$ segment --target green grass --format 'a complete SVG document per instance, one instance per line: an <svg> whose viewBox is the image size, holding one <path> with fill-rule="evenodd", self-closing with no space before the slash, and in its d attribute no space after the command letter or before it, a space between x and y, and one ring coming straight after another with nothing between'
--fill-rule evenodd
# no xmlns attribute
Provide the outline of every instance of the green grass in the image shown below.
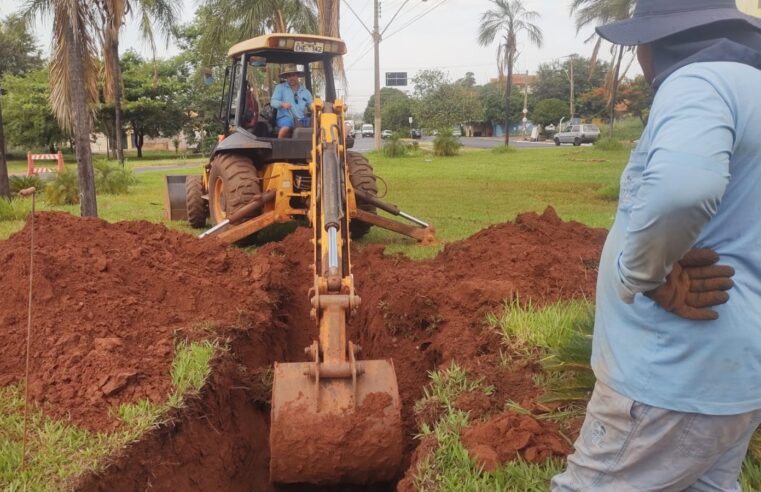
<svg viewBox="0 0 761 492"><path fill-rule="evenodd" d="M575 326L581 321L591 320L592 316L592 303L587 299L564 301L538 309L530 303L522 303L517 299L505 303L503 311L498 314L491 313L487 315L487 323L492 327L498 330L509 342L531 347L537 347L548 352L567 343L573 335Z"/></svg>
<svg viewBox="0 0 761 492"><path fill-rule="evenodd" d="M574 149L560 148L523 149L510 153L494 153L490 150L461 150L461 155L453 157L437 157L429 154L411 157L389 159L374 153L369 156L376 172L388 186L388 195L383 199L399 206L402 210L435 226L439 240L445 242L463 239L492 224L513 220L518 213L529 211L541 212L551 204L563 220L575 220L594 227L610 227L615 214L616 203L598 195L599 190L608 186L616 186L628 156L629 148L615 152L604 152L592 148ZM387 243L389 253L401 252L413 258L432 257L442 246L421 247L411 244L409 239L374 227L360 243ZM384 192L384 184L379 182L380 194Z"/></svg>
<svg viewBox="0 0 761 492"><path fill-rule="evenodd" d="M435 426L430 427L424 424L418 439L435 439L435 450L428 456L417 463L414 474L415 490L444 492L521 491L548 491L549 479L563 469L562 461L552 460L542 464L530 464L519 459L504 464L493 472L485 473L469 456L460 439L461 430L469 424L469 414L453 407L453 403L459 395L467 391L481 391L490 395L494 388L486 387L478 380L469 380L467 372L454 363L445 370L435 372L430 375L431 383L425 390L425 397L417 404L422 405L426 404L426 400L436 399L446 411Z"/></svg>
<svg viewBox="0 0 761 492"><path fill-rule="evenodd" d="M122 423L117 431L109 433L87 431L65 421L50 419L37 407L30 414L26 468L20 469L22 449L24 394L22 384L0 387L0 489L15 491L56 491L64 489L73 478L87 471L100 469L105 458L162 423L170 409L182 406L188 397L197 393L208 377L211 359L220 347L216 342L208 341L189 343L182 341L176 345L171 374L173 389L165 403L157 404L144 400L131 404L122 404L116 412Z"/></svg>

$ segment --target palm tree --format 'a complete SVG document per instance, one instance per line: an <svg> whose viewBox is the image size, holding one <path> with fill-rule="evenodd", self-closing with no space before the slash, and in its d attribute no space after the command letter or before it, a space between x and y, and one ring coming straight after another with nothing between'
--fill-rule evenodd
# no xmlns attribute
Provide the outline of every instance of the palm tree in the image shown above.
<svg viewBox="0 0 761 492"><path fill-rule="evenodd" d="M605 24L615 21L629 18L635 5L635 0L572 0L571 13L576 15L577 32L584 27L593 24ZM627 47L619 46L614 49L614 62L611 66L611 71L609 78L610 97L609 106L610 117L609 136L612 137L615 118L615 110L618 88L620 82L619 77L623 55ZM598 37L593 54L593 66L603 38Z"/></svg>
<svg viewBox="0 0 761 492"><path fill-rule="evenodd" d="M78 168L78 179L80 194L80 212L82 216L97 216L97 207L90 141L92 126L92 118L91 105L97 101L97 74L95 60L94 23L94 13L87 0L32 0L26 4L24 15L28 20L37 15L54 15L52 50L50 68L50 100L52 109L62 128L73 135Z"/></svg>
<svg viewBox="0 0 761 492"><path fill-rule="evenodd" d="M505 145L509 145L510 102L512 87L512 81L513 67L517 53L518 43L518 38L523 32L528 37L529 41L538 47L542 47L543 37L541 29L534 22L541 17L536 11L527 11L521 0L491 0L494 8L483 13L481 17L478 40L482 46L488 46L499 36L498 58L501 53L507 73L505 85Z"/></svg>
<svg viewBox="0 0 761 492"><path fill-rule="evenodd" d="M218 50L222 47L226 51L228 43L250 38L269 32L299 32L314 33L318 31L319 22L315 10L315 0L204 0L201 7L207 11L207 21L203 31L204 38L201 43L210 52Z"/></svg>
<svg viewBox="0 0 761 492"><path fill-rule="evenodd" d="M133 12L139 20L141 33L149 41L155 58L156 50L155 36L151 21L156 23L161 31L167 38L175 25L177 17L178 0L96 0L101 22L99 33L104 62L104 91L106 100L114 102L114 120L116 151L116 155L120 164L124 165L124 160L122 136L122 83L121 70L119 62L119 35L127 13Z"/></svg>

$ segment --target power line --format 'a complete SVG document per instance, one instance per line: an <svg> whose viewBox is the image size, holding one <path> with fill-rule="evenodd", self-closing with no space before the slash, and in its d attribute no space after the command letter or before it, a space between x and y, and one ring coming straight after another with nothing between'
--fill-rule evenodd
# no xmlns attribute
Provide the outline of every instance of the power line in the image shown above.
<svg viewBox="0 0 761 492"><path fill-rule="evenodd" d="M416 22L421 19L446 2L446 0L440 0L439 2L428 10L419 15L411 20L406 24L402 26L384 38L387 39L396 34L400 32Z"/></svg>

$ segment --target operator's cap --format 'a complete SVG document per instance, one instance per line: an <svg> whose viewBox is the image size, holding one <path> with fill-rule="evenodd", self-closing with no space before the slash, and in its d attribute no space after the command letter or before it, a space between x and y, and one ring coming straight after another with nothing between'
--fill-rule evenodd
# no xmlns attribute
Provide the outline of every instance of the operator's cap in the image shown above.
<svg viewBox="0 0 761 492"><path fill-rule="evenodd" d="M282 70L280 74L281 79L286 77L286 76L291 74L295 74L300 77L304 77L304 72L301 70L299 70L296 64L286 64L282 66Z"/></svg>

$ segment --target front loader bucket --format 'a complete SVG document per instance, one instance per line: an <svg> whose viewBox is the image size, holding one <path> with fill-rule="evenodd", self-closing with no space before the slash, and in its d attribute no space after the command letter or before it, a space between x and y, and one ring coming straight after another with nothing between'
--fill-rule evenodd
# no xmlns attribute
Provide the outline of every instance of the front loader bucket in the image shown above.
<svg viewBox="0 0 761 492"><path fill-rule="evenodd" d="M342 483L363 484L390 481L398 475L402 457L402 429L398 388L393 363L389 360L365 360L356 362L356 382L345 374L330 378L330 368L321 363L323 377L314 377L316 362L275 364L270 435L271 460L270 465L270 481L278 483L302 483L329 484Z"/></svg>

